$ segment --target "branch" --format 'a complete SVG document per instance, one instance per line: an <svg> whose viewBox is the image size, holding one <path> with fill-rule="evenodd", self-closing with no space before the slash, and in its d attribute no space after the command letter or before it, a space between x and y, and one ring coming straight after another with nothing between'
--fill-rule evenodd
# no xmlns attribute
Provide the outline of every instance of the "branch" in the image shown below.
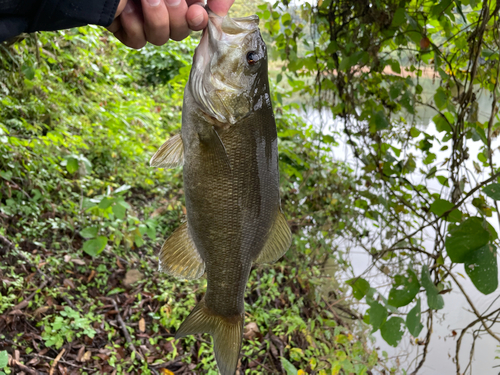
<svg viewBox="0 0 500 375"><path fill-rule="evenodd" d="M145 363L147 364L147 362L142 354L138 351L133 343L129 333L126 325L119 311L118 305L114 299L110 299L112 302L116 311L117 311L117 319L119 323L122 330L124 336L129 346L135 354L137 356ZM158 375L158 373L155 369L148 366L151 372L152 372L157 375Z"/></svg>
<svg viewBox="0 0 500 375"><path fill-rule="evenodd" d="M421 360L415 369L410 375L416 375L418 371L423 365L426 359L427 354L433 329L433 319L432 310L430 310L429 313L427 321L427 331L426 340L424 345L423 356Z"/></svg>
<svg viewBox="0 0 500 375"><path fill-rule="evenodd" d="M459 353L461 345L462 340L467 330L482 320L478 318L465 327L462 331L457 341L456 348L455 356L456 366L456 371L457 375L461 375L460 369L459 358ZM485 320L496 313L500 312L500 309L498 309L483 317Z"/></svg>
<svg viewBox="0 0 500 375"><path fill-rule="evenodd" d="M487 326L483 316L480 314L472 302L470 298L456 278L451 271L448 271L450 275L459 288L477 317L481 322L481 323L487 332L495 339L500 343L500 338L498 335L491 331L491 329ZM442 265L443 266L446 270L446 266Z"/></svg>
<svg viewBox="0 0 500 375"><path fill-rule="evenodd" d="M9 355L8 358L8 360L9 366L14 367L14 366L19 368L22 371L27 373L31 375L38 375L40 374L38 371L27 366L14 359L13 357Z"/></svg>
<svg viewBox="0 0 500 375"><path fill-rule="evenodd" d="M396 244L400 242L411 238L415 235L420 232L424 229L434 224L457 208L461 206L464 202L478 190L487 184L493 181L500 176L500 172L498 172L472 189L469 193L466 194L462 200L457 203L450 209L442 214L432 221L427 224L423 225L413 232L395 242Z"/></svg>

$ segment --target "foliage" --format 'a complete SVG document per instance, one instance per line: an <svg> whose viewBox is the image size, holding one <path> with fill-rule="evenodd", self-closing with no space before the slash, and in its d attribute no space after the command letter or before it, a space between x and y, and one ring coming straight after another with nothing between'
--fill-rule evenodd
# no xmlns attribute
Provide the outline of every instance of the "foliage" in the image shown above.
<svg viewBox="0 0 500 375"><path fill-rule="evenodd" d="M0 370L4 370L5 370L8 364L8 355L7 351L3 350L4 351L0 351ZM5 372L1 371L0 371L0 375L5 375Z"/></svg>
<svg viewBox="0 0 500 375"><path fill-rule="evenodd" d="M47 317L44 321L39 323L41 326L43 323L44 329L41 336L45 342L45 346L53 346L58 349L66 342L71 343L75 337L79 337L83 334L91 338L95 337L96 331L92 328L91 323L96 320L96 318L88 314L84 317L80 316L80 313L67 306L60 312L60 316L56 316L51 322L52 317Z"/></svg>
<svg viewBox="0 0 500 375"><path fill-rule="evenodd" d="M426 358L435 312L445 306L441 294L457 287L460 292L466 293L456 277L463 263L467 275L480 293L489 294L498 290L497 233L491 223L500 221L498 206L500 170L497 145L500 128L498 105L500 64L499 23L500 2L492 1L343 1L321 0L290 8L287 1L261 6L261 16L273 37L283 62L282 71L276 78L319 111L331 113L330 127L337 125L342 132L336 137L343 140L353 155L351 167L358 172L352 177L351 190L342 203L355 202L350 211L357 219L348 222L332 246L344 242L343 251L349 252L351 248L364 249L374 263L365 273L393 284L388 294L380 282L372 283L358 276L350 281L355 299L363 298L370 307L364 318L391 345L397 345L403 335L403 327L417 338L422 329L421 314L426 316L426 332L423 340L424 352L414 371L420 369ZM493 325L500 309L490 308L481 313L466 296L478 319L462 331L480 323L479 331L491 333L487 325ZM309 167L313 173L328 173L328 169L318 165ZM311 220L306 231L314 231L318 224ZM428 310L421 311L421 301L427 299ZM321 233L324 242L328 243L330 233ZM459 374L461 362L457 356L455 363ZM457 350L459 354L461 340L457 340Z"/></svg>
<svg viewBox="0 0 500 375"><path fill-rule="evenodd" d="M199 300L206 281L180 282L158 272L157 253L163 240L178 226L185 216L180 170L165 171L148 168L149 158L161 143L180 128L180 107L195 41L189 40L170 48L129 51L97 27L88 27L65 31L32 35L11 46L0 45L0 90L2 94L0 101L0 256L0 350L19 350L24 363L31 362L32 354L42 355L33 367L49 373L50 361L64 349L74 358L100 373L149 373L161 369L216 373L209 337L190 337L175 343L172 334ZM248 374L280 372L285 368L322 374L346 372L362 374L384 363L366 339L368 328L344 298L346 290L335 282L336 267L323 268L333 260L327 250L332 243L321 234L336 235L355 218L348 206L339 203L349 201L353 182L349 166L334 162L327 149L335 143L332 136L324 136L300 118L298 105L285 103L290 94L277 89L273 92L279 135L282 204L294 232L294 244L283 263L253 271L246 299L247 323L255 323L256 331L246 333L241 368ZM130 282L129 271L137 276Z"/></svg>

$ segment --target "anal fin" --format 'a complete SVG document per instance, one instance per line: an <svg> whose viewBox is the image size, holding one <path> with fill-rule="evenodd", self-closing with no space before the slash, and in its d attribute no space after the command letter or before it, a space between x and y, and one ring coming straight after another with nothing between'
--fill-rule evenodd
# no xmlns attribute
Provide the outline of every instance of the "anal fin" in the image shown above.
<svg viewBox="0 0 500 375"><path fill-rule="evenodd" d="M176 339L189 335L199 333L208 333L213 337L214 352L219 371L221 375L234 375L236 371L241 347L243 333L244 313L234 315L227 317L216 314L207 307L205 301L201 300L182 324L176 334Z"/></svg>
<svg viewBox="0 0 500 375"><path fill-rule="evenodd" d="M284 255L291 245L292 237L291 232L286 219L283 213L279 211L267 236L266 242L261 252L257 258L256 262L261 264L264 263L272 263L276 261Z"/></svg>
<svg viewBox="0 0 500 375"><path fill-rule="evenodd" d="M161 249L159 258L160 262L160 269L171 275L176 277L190 280L197 279L203 275L205 271L205 264L189 234L187 222L178 227L174 232L164 243Z"/></svg>
<svg viewBox="0 0 500 375"><path fill-rule="evenodd" d="M153 156L150 161L150 166L154 167L163 168L173 168L182 165L184 160L184 148L182 139L180 134L177 134L166 141L157 151Z"/></svg>

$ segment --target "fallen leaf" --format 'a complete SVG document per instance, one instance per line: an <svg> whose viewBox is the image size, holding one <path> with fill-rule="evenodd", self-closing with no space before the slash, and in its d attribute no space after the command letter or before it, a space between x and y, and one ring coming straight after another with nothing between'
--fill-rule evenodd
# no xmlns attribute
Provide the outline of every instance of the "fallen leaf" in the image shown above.
<svg viewBox="0 0 500 375"><path fill-rule="evenodd" d="M82 358L83 358L85 351L85 346L81 346L81 347L78 352L77 357L76 361L77 360L79 362L83 362Z"/></svg>
<svg viewBox="0 0 500 375"><path fill-rule="evenodd" d="M28 306L29 302L30 301L24 300L21 302L12 309L17 310L21 310Z"/></svg>
<svg viewBox="0 0 500 375"><path fill-rule="evenodd" d="M124 267L121 263L118 257L116 259L116 263L117 265L120 269L124 269Z"/></svg>
<svg viewBox="0 0 500 375"><path fill-rule="evenodd" d="M150 217L150 218L154 218L161 215L166 212L168 211L168 206L163 206L154 210Z"/></svg>
<svg viewBox="0 0 500 375"><path fill-rule="evenodd" d="M146 327L144 318L141 318L138 323L139 329L141 332L145 332Z"/></svg>
<svg viewBox="0 0 500 375"><path fill-rule="evenodd" d="M82 265L82 266L86 265L85 261L82 260L77 258L73 258L72 260L71 258L71 262L72 262L78 265Z"/></svg>
<svg viewBox="0 0 500 375"><path fill-rule="evenodd" d="M140 271L136 270L128 270L126 274L123 282L125 286L129 286L134 283L142 279L144 276Z"/></svg>
<svg viewBox="0 0 500 375"><path fill-rule="evenodd" d="M175 374L171 371L167 369L163 368L161 368L160 371L162 375L173 375Z"/></svg>
<svg viewBox="0 0 500 375"><path fill-rule="evenodd" d="M95 270L91 270L91 272L87 280L87 284L88 283L92 280L96 273Z"/></svg>
<svg viewBox="0 0 500 375"><path fill-rule="evenodd" d="M256 323L255 322L251 322L247 324L244 329L244 337L246 340L250 340L254 339L259 331L259 329Z"/></svg>
<svg viewBox="0 0 500 375"><path fill-rule="evenodd" d="M84 355L82 356L81 361L81 362L85 362L90 360L91 358L91 353L90 351L86 351Z"/></svg>
<svg viewBox="0 0 500 375"><path fill-rule="evenodd" d="M49 310L49 307L47 306L43 306L38 308L34 311L34 315L37 316L44 313Z"/></svg>
<svg viewBox="0 0 500 375"><path fill-rule="evenodd" d="M65 263L68 263L71 259L71 255L65 255L63 258Z"/></svg>
<svg viewBox="0 0 500 375"><path fill-rule="evenodd" d="M75 287L75 286L72 280L70 279L64 279L63 284L64 286L74 289Z"/></svg>

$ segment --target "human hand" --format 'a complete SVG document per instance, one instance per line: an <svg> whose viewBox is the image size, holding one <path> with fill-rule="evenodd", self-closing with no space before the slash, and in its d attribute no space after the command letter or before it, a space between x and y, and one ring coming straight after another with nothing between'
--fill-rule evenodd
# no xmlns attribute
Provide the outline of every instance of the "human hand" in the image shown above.
<svg viewBox="0 0 500 375"><path fill-rule="evenodd" d="M208 16L205 10L203 1L195 0L120 0L113 23L108 28L123 44L136 49L142 48L148 42L157 45L163 45L170 39L181 40L187 37L191 30L196 31L204 29L208 22ZM211 10L217 14L222 16L226 15L234 0L208 0L208 4Z"/></svg>

